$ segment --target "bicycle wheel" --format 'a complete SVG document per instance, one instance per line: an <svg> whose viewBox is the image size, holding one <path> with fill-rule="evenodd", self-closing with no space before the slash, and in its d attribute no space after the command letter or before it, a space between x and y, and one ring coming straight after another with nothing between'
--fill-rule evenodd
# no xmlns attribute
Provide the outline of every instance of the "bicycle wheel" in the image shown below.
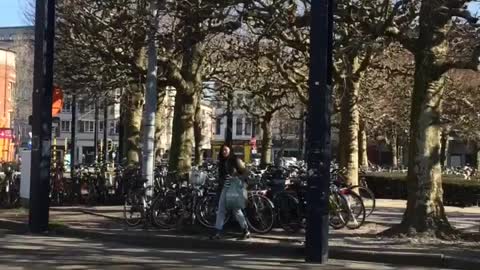
<svg viewBox="0 0 480 270"><path fill-rule="evenodd" d="M199 223L205 227L210 229L214 229L215 227L217 211L218 211L218 197L214 194L209 194L205 196L197 206L196 213ZM223 226L229 221L230 215L226 214Z"/></svg>
<svg viewBox="0 0 480 270"><path fill-rule="evenodd" d="M168 193L163 196L157 196L154 200L151 207L151 211L152 223L156 226L163 229L168 230L176 229L182 220L182 216L185 211L185 207L181 200L173 193Z"/></svg>
<svg viewBox="0 0 480 270"><path fill-rule="evenodd" d="M374 211L376 207L376 201L374 193L371 190L366 187L362 186L354 186L350 187L350 189L357 193L362 198L365 208L366 213L366 217L369 217Z"/></svg>
<svg viewBox="0 0 480 270"><path fill-rule="evenodd" d="M345 194L342 195L345 196L345 197L348 203L348 207L349 211L350 212L348 221L346 225L348 229L358 229L364 224L366 216L365 209L362 199L358 194L350 190Z"/></svg>
<svg viewBox="0 0 480 270"><path fill-rule="evenodd" d="M144 211L143 200L142 195L137 192L133 191L131 191L125 196L124 209L124 218L127 225L131 227L135 227L139 225L142 221L144 218Z"/></svg>
<svg viewBox="0 0 480 270"><path fill-rule="evenodd" d="M271 231L273 227L275 219L275 212L273 204L268 198L262 195L258 194L251 194L248 198L247 205L245 210L247 222L252 231L261 234L265 234Z"/></svg>
<svg viewBox="0 0 480 270"><path fill-rule="evenodd" d="M331 192L329 198L329 224L333 229L338 230L344 228L347 224L349 218L348 203L345 197L335 192Z"/></svg>
<svg viewBox="0 0 480 270"><path fill-rule="evenodd" d="M302 227L302 223L303 217L299 202L297 198L292 195L286 192L282 192L276 195L274 199L274 204L277 216L278 225L284 230L289 233L295 233L299 231Z"/></svg>

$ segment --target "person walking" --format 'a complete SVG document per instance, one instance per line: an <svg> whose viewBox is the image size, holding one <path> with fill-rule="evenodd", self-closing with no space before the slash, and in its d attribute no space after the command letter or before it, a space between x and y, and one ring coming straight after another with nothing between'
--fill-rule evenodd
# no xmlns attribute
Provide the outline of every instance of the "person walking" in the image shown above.
<svg viewBox="0 0 480 270"><path fill-rule="evenodd" d="M225 222L225 218L227 211L225 203L226 201L226 192L230 184L230 180L233 177L238 177L244 186L246 185L245 180L247 176L247 170L243 161L233 153L228 145L223 145L220 149L218 158L219 182L219 190L221 190L218 205L215 228L216 228L216 233L210 238L215 239L221 239L223 235L223 226ZM233 209L232 211L242 230L241 240L245 240L249 238L250 234L246 220L242 209Z"/></svg>

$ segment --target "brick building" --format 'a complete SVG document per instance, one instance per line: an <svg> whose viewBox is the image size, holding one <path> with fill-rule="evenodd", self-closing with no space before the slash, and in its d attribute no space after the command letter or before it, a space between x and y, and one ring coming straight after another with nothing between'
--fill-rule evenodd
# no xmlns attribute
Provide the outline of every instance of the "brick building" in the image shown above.
<svg viewBox="0 0 480 270"><path fill-rule="evenodd" d="M12 127L13 101L13 96L15 89L16 81L15 58L15 53L12 51L0 49L0 162L11 161L14 159L15 152L14 145L14 139Z"/></svg>

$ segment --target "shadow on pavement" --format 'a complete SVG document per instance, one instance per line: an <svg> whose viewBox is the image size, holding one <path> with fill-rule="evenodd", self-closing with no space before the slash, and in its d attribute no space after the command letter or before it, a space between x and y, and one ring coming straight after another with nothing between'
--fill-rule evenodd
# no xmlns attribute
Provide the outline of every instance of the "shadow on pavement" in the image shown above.
<svg viewBox="0 0 480 270"><path fill-rule="evenodd" d="M331 261L327 266L309 265L305 264L300 260L294 260L287 258L255 255L231 252L226 253L209 251L163 250L133 247L111 243L102 243L79 239L55 237L6 234L0 237L0 264L3 269L13 269L17 268L26 269L226 269L273 269L277 270L304 269L327 269L331 270L342 269L400 269L389 265L378 266L370 263L355 263L343 261Z"/></svg>

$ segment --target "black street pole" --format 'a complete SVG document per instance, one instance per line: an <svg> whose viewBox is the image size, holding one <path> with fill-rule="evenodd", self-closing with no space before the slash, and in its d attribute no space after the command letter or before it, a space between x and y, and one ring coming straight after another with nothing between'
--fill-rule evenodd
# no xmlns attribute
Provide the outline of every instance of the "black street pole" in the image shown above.
<svg viewBox="0 0 480 270"><path fill-rule="evenodd" d="M70 142L71 140L70 147L70 171L71 179L76 179L76 182L73 183L75 188L74 193L76 194L74 194L76 198L80 198L81 194L80 185L77 178L75 178L76 173L75 169L76 161L76 142L77 120L77 100L75 92L72 96L71 111L71 137Z"/></svg>
<svg viewBox="0 0 480 270"><path fill-rule="evenodd" d="M225 141L226 145L230 146L230 148L233 144L233 103L233 95L232 93L228 93L227 102L227 121L225 137Z"/></svg>
<svg viewBox="0 0 480 270"><path fill-rule="evenodd" d="M32 136L31 169L30 189L29 222L29 228L32 233L41 233L48 230L49 216L50 167L51 163L52 107L53 73L54 50L55 0L36 0L35 31L34 68L34 81L32 109Z"/></svg>
<svg viewBox="0 0 480 270"><path fill-rule="evenodd" d="M98 148L99 130L99 111L97 98L94 103L94 146L94 163L96 164L98 161Z"/></svg>
<svg viewBox="0 0 480 270"><path fill-rule="evenodd" d="M104 103L103 122L103 142L104 140L103 146L103 150L102 148L103 154L103 159L104 163L108 162L108 144L107 142L108 138L108 134L107 130L108 126L108 101L109 100L105 99Z"/></svg>
<svg viewBox="0 0 480 270"><path fill-rule="evenodd" d="M311 23L310 62L309 99L307 121L307 137L306 142L308 151L307 156L307 164L309 173L307 197L307 205L306 252L306 261L317 263L327 263L328 259L329 218L328 213L328 204L330 177L331 149L331 105L332 99L331 78L331 71L329 65L331 65L332 44L333 14L333 0L311 1Z"/></svg>

